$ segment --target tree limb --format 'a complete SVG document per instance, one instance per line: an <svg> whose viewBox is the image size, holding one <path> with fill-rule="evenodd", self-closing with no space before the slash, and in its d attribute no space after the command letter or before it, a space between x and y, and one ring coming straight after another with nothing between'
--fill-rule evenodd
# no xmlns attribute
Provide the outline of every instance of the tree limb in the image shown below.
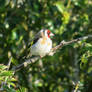
<svg viewBox="0 0 92 92"><path fill-rule="evenodd" d="M66 42L64 40L60 42L60 44L55 47L51 49L50 53L53 55L57 52L56 51L64 46L74 43L79 41L89 39L87 38L92 38L92 35L87 35L89 36L86 36L76 39ZM32 58L31 57L25 60L24 63L21 64L14 68L13 69L14 71L18 71L19 70L23 67L25 67L30 64L35 62L39 59L41 58L38 56L36 56ZM47 55L49 55L48 53Z"/></svg>

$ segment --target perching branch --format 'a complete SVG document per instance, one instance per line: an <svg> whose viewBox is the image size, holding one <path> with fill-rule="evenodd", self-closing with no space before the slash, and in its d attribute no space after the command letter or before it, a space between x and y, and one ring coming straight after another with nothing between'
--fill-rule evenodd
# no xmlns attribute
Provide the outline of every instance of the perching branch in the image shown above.
<svg viewBox="0 0 92 92"><path fill-rule="evenodd" d="M64 40L60 42L60 44L53 48L52 51L56 51L58 49L62 48L62 47L70 44L73 43L83 40L85 40L89 38L92 38L92 35L87 35L89 36L86 36L76 39L66 42Z"/></svg>
<svg viewBox="0 0 92 92"><path fill-rule="evenodd" d="M92 38L92 35L87 35L89 36L86 36L76 39L66 42L64 40L60 42L60 44L53 48L52 49L50 53L46 55L52 54L53 55L54 55L58 49L62 48L64 46L74 43L79 41L89 39L87 38ZM40 57L38 56L36 56L32 58L31 57L24 61L25 62L21 64L14 68L13 70L16 71L20 70L22 67L25 67L32 63L36 62L39 58L40 60Z"/></svg>
<svg viewBox="0 0 92 92"><path fill-rule="evenodd" d="M38 56L36 56L32 58L33 57L31 57L27 59L21 64L16 67L13 68L14 71L18 71L19 70L23 67L25 67L30 64L33 63L39 59L41 58Z"/></svg>

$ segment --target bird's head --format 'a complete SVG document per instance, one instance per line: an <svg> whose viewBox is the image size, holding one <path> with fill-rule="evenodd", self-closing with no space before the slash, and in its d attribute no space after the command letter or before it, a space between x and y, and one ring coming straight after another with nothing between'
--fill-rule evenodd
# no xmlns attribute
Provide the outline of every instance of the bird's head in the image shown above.
<svg viewBox="0 0 92 92"><path fill-rule="evenodd" d="M55 35L51 32L51 31L47 29L43 29L42 31L44 36L49 38Z"/></svg>

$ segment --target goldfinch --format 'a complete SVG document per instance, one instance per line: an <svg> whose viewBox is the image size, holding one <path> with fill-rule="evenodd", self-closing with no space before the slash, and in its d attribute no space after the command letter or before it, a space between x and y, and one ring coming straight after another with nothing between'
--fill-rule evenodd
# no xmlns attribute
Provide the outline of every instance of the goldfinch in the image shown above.
<svg viewBox="0 0 92 92"><path fill-rule="evenodd" d="M37 55L41 57L42 57L49 53L52 47L52 41L50 37L55 35L49 30L47 29L42 29L34 38L33 43L31 47L30 53L32 54L30 55Z"/></svg>

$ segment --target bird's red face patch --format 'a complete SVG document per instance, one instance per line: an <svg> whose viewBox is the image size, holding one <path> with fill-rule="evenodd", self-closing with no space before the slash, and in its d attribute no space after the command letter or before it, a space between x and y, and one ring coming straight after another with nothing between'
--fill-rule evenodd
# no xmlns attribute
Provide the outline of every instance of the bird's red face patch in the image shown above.
<svg viewBox="0 0 92 92"><path fill-rule="evenodd" d="M51 31L49 30L47 30L48 37L50 37L50 35Z"/></svg>

